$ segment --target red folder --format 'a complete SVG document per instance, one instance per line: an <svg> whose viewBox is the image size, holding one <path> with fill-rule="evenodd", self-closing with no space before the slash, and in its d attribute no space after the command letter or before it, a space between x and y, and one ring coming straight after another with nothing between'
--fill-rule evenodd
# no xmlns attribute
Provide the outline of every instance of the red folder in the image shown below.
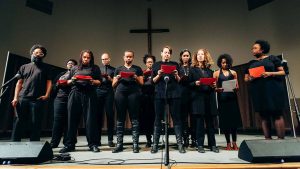
<svg viewBox="0 0 300 169"><path fill-rule="evenodd" d="M57 84L62 85L67 85L67 80L59 80L58 79Z"/></svg>
<svg viewBox="0 0 300 169"><path fill-rule="evenodd" d="M250 68L249 70L250 76L254 77L255 78L261 77L261 76L265 71L265 70L264 66L258 66L260 67Z"/></svg>
<svg viewBox="0 0 300 169"><path fill-rule="evenodd" d="M146 70L143 72L144 76L149 76L153 73L152 72L151 70L146 71Z"/></svg>
<svg viewBox="0 0 300 169"><path fill-rule="evenodd" d="M78 80L92 80L92 77L91 76L79 75L75 75L74 77Z"/></svg>
<svg viewBox="0 0 300 169"><path fill-rule="evenodd" d="M176 66L172 65L161 65L161 70L163 70L163 73L167 74L171 74L175 69L176 71Z"/></svg>
<svg viewBox="0 0 300 169"><path fill-rule="evenodd" d="M212 85L215 81L216 83L216 78L201 78L199 79L200 83L201 84L208 85Z"/></svg>
<svg viewBox="0 0 300 169"><path fill-rule="evenodd" d="M120 74L122 78L130 78L134 76L135 74L135 72L127 72L121 71Z"/></svg>
<svg viewBox="0 0 300 169"><path fill-rule="evenodd" d="M108 78L108 74L105 73L101 74L101 75L106 78L107 76Z"/></svg>

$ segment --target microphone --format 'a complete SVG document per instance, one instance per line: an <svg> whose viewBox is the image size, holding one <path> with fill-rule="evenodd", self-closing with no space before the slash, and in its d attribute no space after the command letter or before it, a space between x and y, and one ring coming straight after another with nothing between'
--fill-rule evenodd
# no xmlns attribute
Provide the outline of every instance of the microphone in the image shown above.
<svg viewBox="0 0 300 169"><path fill-rule="evenodd" d="M20 74L16 74L15 76L2 85L1 89L5 87L10 84L10 83L16 79L20 79L21 77L21 75Z"/></svg>
<svg viewBox="0 0 300 169"><path fill-rule="evenodd" d="M288 75L289 73L289 68L287 62L288 64L287 60L282 60L281 63L286 74Z"/></svg>
<svg viewBox="0 0 300 169"><path fill-rule="evenodd" d="M167 84L170 79L169 76L165 76L164 79L164 80Z"/></svg>

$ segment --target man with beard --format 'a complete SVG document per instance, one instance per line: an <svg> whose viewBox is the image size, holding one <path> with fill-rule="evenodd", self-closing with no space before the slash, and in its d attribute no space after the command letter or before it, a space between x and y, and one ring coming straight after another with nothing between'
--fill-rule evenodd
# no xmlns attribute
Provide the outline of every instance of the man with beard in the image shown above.
<svg viewBox="0 0 300 169"><path fill-rule="evenodd" d="M36 44L30 50L31 59L31 63L25 64L21 66L17 74L19 74L20 78L16 84L14 98L11 105L15 108L15 113L16 117L13 126L12 136L11 137L12 141L21 141L22 136L24 128L28 123L31 130L30 141L39 141L40 139L41 118L43 113L42 113L44 102L49 98L51 90L52 84L50 76L50 72L47 66L43 63L43 59L47 54L47 50L42 45Z"/></svg>

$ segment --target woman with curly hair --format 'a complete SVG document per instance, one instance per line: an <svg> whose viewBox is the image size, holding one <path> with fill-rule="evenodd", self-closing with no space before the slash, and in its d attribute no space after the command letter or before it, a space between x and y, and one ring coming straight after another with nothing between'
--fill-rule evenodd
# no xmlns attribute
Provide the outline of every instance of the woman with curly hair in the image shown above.
<svg viewBox="0 0 300 169"><path fill-rule="evenodd" d="M237 77L237 73L233 70L231 70L232 65L233 61L230 55L228 54L221 54L217 60L217 64L220 69L214 72L213 76L217 79L217 89L216 87L218 101L219 119L219 126L223 131L224 132L227 144L226 150L238 150L238 147L236 143L237 137L237 128L241 126L241 118L237 97L236 92L238 88ZM236 80L236 84L237 84L235 89L229 92L222 92L224 91L222 87L223 82L225 81L229 81L230 80ZM232 143L230 140L230 133L232 137Z"/></svg>
<svg viewBox="0 0 300 169"><path fill-rule="evenodd" d="M213 72L210 68L213 63L214 63L208 50L206 49L199 49L193 57L192 62L192 66L190 80L190 85L192 89L192 95L191 93L192 103L192 116L196 121L196 137L198 149L198 153L205 153L204 146L205 130L205 126L206 126L208 138L208 145L213 152L218 153L219 149L217 148L216 143L214 131L214 121L217 115L217 108L215 96L215 91L216 83L208 85L200 82L200 78L213 78Z"/></svg>
<svg viewBox="0 0 300 169"><path fill-rule="evenodd" d="M244 80L250 84L250 90L254 108L255 112L259 112L262 122L262 127L265 139L272 139L271 134L271 119L275 121L275 128L277 133L278 139L284 139L285 133L285 126L283 116L286 104L285 106L284 93L284 88L282 84L281 76L286 75L281 62L277 57L272 55L268 55L270 49L270 45L267 41L263 40L257 40L252 47L252 53L255 58L248 63L249 67L246 71ZM259 76L255 77L250 74L250 69L256 68L258 67L263 67L264 71Z"/></svg>

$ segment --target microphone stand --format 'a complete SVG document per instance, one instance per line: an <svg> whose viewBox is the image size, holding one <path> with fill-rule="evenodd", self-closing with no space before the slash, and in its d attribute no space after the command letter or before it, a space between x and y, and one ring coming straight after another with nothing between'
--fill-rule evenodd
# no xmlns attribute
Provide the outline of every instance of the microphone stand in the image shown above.
<svg viewBox="0 0 300 169"><path fill-rule="evenodd" d="M1 94L0 97L0 106L2 102L2 98L8 89L10 87L8 86L7 85ZM2 88L2 87L1 86L1 88Z"/></svg>
<svg viewBox="0 0 300 169"><path fill-rule="evenodd" d="M169 141L168 128L169 124L168 113L168 105L167 92L169 77L167 76L166 75L164 79L165 81L165 91L164 95L165 99L164 118L164 123L163 121L165 128L165 152L164 165L169 167Z"/></svg>
<svg viewBox="0 0 300 169"><path fill-rule="evenodd" d="M285 78L287 90L288 97L288 101L290 110L291 119L293 132L294 138L296 138L296 133L294 123L293 117L293 113L295 113L297 115L298 123L300 123L300 115L299 111L298 106L294 92L293 87L291 83L289 75L289 71L288 67L287 62L283 57L283 52L282 55L282 61L285 73L286 73ZM292 107L290 99L291 95L294 105L294 110L292 110Z"/></svg>

